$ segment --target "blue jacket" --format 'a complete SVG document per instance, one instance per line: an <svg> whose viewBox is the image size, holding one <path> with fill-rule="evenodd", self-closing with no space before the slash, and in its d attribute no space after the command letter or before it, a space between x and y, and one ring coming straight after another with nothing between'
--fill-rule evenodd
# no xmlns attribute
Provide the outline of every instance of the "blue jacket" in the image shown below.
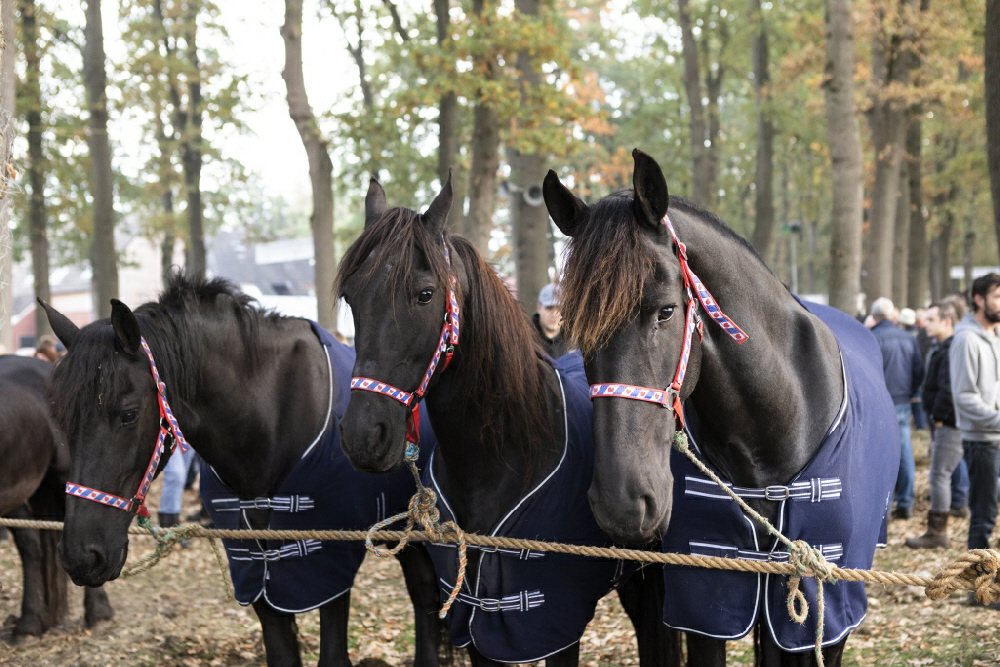
<svg viewBox="0 0 1000 667"><path fill-rule="evenodd" d="M877 341L881 352L885 383L895 405L908 404L912 398L917 396L924 374L922 360L917 342L914 336L895 326L890 320L883 320L874 326L871 330Z"/></svg>

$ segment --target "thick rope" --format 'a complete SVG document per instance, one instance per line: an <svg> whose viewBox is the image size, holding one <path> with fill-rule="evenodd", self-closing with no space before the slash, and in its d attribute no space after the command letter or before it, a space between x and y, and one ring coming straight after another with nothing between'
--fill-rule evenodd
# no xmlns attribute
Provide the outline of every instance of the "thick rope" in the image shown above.
<svg viewBox="0 0 1000 667"><path fill-rule="evenodd" d="M590 557L687 566L722 570L795 576L797 567L789 563L775 563L609 547L595 547L495 536L483 536L473 533L463 533L467 545L571 554ZM993 563L1000 563L1000 550L971 550L964 553L936 576L915 575L885 571L832 567L831 574L836 580L879 584L923 587L931 599L940 599L957 590L973 590L980 599L1000 599L1000 582L989 579ZM458 543L457 534L445 530L443 538L418 530L408 535L402 531L329 530L325 531L301 530L235 530L209 529L193 524L184 527L188 538L258 539L289 540L364 541L370 536L375 541L395 542L405 537L410 541L439 541L443 543ZM63 530L62 522L10 519L0 518L0 526L31 529ZM149 531L134 524L128 528L129 534L149 537Z"/></svg>
<svg viewBox="0 0 1000 667"><path fill-rule="evenodd" d="M436 493L422 484L420 473L416 466L419 454L416 443L408 442L404 459L414 477L417 490L409 501L408 510L395 515L375 524L366 532L365 543L368 551L379 557L388 557L394 555L404 548L414 535L413 529L418 521L432 541L442 543L446 541L445 529L452 531L457 538L459 556L459 566L455 585L442 607L439 615L443 620L460 592L465 576L467 564L467 545L465 532L453 521L441 523L439 511L436 506ZM397 545L392 548L381 548L374 545L375 536L384 528L405 519L406 524Z"/></svg>

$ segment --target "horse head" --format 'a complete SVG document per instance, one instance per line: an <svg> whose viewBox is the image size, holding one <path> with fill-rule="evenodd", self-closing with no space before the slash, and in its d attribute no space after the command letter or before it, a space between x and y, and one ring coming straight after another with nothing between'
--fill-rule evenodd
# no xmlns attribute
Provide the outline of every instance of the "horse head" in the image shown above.
<svg viewBox="0 0 1000 667"><path fill-rule="evenodd" d="M356 361L353 371L352 392L348 408L339 424L343 451L356 469L371 472L390 472L402 465L408 421L428 382L445 367L448 355L441 347L454 343L446 339L457 338L457 313L450 309L458 300L444 228L452 201L451 177L423 215L404 207L387 208L383 187L372 177L365 203L365 229L345 254L337 277L337 289L352 309L356 334ZM442 330L442 323L453 328L449 336Z"/></svg>
<svg viewBox="0 0 1000 667"><path fill-rule="evenodd" d="M157 386L150 369L150 362L142 349L139 325L131 310L119 301L113 300L112 319L94 322L80 329L47 304L43 304L55 333L67 348L67 353L54 369L49 386L49 393L57 419L67 436L72 454L72 466L67 487L88 489L84 495L67 497L65 524L60 545L61 562L76 584L96 587L118 576L126 560L128 547L127 531L135 512L143 503L133 500L143 481L157 445L160 420ZM103 504L108 498L132 503L127 511L113 504ZM161 467L169 455L168 451L160 460Z"/></svg>
<svg viewBox="0 0 1000 667"><path fill-rule="evenodd" d="M685 375L676 377L684 350L687 294L681 265L665 220L668 204L667 184L654 159L636 149L632 189L615 193L589 206L572 194L550 170L542 186L548 211L560 230L571 238L562 286L564 329L580 345L595 399L593 417L595 472L589 495L590 505L601 528L617 541L631 543L645 542L664 535L671 515L673 478L669 463L672 438L679 419L672 408L691 393L699 376L701 352L697 336L691 341ZM627 391L643 396L643 400L622 400L621 393Z"/></svg>

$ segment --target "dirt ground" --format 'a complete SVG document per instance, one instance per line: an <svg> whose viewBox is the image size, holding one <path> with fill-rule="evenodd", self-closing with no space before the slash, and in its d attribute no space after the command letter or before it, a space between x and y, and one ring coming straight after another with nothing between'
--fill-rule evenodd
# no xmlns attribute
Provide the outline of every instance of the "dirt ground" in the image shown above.
<svg viewBox="0 0 1000 667"><path fill-rule="evenodd" d="M11 540L0 542L0 622L0 665L35 667L130 667L263 666L265 662L259 627L253 611L227 599L217 563L207 540L194 540L188 549L178 549L149 572L108 584L107 589L115 611L115 620L88 631L82 624L82 591L71 586L70 614L64 623L41 638L12 646L10 629L19 610L21 591L20 563ZM869 586L870 604L868 618L849 638L845 665L916 667L927 665L982 667L1000 665L1000 612L967 607L964 592L937 603L926 599L921 588ZM351 660L356 664L364 660L366 667L399 667L410 664L412 647L412 614L396 561L367 557L352 593L351 634ZM914 437L918 466L918 501L914 519L890 524L890 547L876 554L876 569L931 575L960 553L958 549L913 551L902 546L904 537L921 534L927 506L926 434L918 433ZM581 663L589 667L638 664L633 631L615 595L609 595L601 603L582 640ZM299 624L304 664L315 664L318 656L318 612L300 615ZM752 665L752 644L746 639L730 643L729 664L737 667ZM129 558L132 563L152 551L152 538L133 535ZM964 548L968 520L951 521L953 545ZM186 512L196 510L197 496L192 492L185 494ZM149 498L160 497L155 487Z"/></svg>

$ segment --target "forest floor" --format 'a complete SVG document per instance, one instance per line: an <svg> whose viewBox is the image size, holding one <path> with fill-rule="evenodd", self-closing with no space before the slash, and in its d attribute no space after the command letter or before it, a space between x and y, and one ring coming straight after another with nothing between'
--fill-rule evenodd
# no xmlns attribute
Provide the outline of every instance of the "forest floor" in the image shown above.
<svg viewBox="0 0 1000 667"><path fill-rule="evenodd" d="M260 629L252 609L227 600L216 559L207 540L195 539L189 548L176 550L147 573L109 583L107 590L115 610L115 619L90 630L83 626L81 590L71 585L70 613L64 623L41 638L11 645L11 629L20 604L21 577L19 560L11 539L0 542L0 665L32 667L138 667L263 666L265 661ZM1000 665L1000 612L968 607L964 591L936 603L927 599L919 587L869 585L869 615L847 642L844 665L916 667L927 665L982 667ZM411 664L413 635L412 613L397 562L368 556L353 588L350 628L352 662L369 667L399 667ZM960 554L960 549L913 551L902 545L904 537L922 534L927 506L927 433L915 432L914 441L918 467L917 504L913 519L889 524L890 547L876 553L875 569L931 576ZM581 642L581 665L597 667L638 664L632 629L615 595L603 599ZM318 657L318 611L298 617L304 665L315 664ZM752 666L752 643L745 639L729 643L729 666ZM152 538L133 536L128 562L135 562L152 550ZM953 547L964 548L968 521L951 519ZM197 509L197 495L185 493L186 513ZM463 653L456 651L454 663L468 664ZM155 486L149 498L160 497Z"/></svg>

